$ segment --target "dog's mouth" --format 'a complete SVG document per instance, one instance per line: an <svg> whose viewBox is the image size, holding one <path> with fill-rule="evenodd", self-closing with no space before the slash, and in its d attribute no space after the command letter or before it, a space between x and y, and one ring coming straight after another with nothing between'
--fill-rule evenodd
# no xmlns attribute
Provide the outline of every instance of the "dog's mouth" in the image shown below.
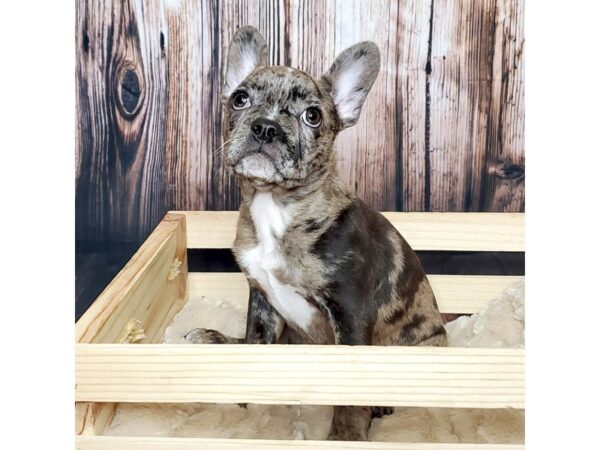
<svg viewBox="0 0 600 450"><path fill-rule="evenodd" d="M264 160L268 162L273 165L273 167L277 168L277 162L275 157L270 152L265 149L264 145L259 144L246 149L241 155L236 163L236 165L245 159L252 158L259 160Z"/></svg>
<svg viewBox="0 0 600 450"><path fill-rule="evenodd" d="M257 145L251 147L245 151L241 158L241 159L250 155L257 154L262 154L267 156L270 157L265 151L263 144L255 144Z"/></svg>
<svg viewBox="0 0 600 450"><path fill-rule="evenodd" d="M275 157L266 151L261 144L245 150L240 156L233 166L234 172L249 179L260 181L274 182L276 178L281 178L282 174Z"/></svg>
<svg viewBox="0 0 600 450"><path fill-rule="evenodd" d="M258 142L254 139L248 137L243 146L238 147L238 150L232 153L237 153L237 158L230 160L229 164L234 173L250 181L257 186L270 185L279 185L284 186L295 185L299 183L304 179L302 173L297 173L297 169L291 168L290 161L286 161L285 156L287 149L286 145L280 142Z"/></svg>

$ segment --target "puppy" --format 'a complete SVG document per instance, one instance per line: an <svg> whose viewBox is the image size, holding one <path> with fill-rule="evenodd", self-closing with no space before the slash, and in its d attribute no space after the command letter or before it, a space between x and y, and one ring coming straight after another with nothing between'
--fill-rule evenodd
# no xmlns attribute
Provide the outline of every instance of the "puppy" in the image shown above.
<svg viewBox="0 0 600 450"><path fill-rule="evenodd" d="M417 257L405 240L383 216L365 204L350 191L339 178L333 146L336 134L357 122L364 101L377 76L380 63L379 51L373 42L359 43L343 51L321 79L315 79L299 69L267 65L267 44L256 28L244 27L236 33L231 44L222 92L223 110L223 134L226 162L236 175L241 187L242 201L233 252L250 285L250 296L245 339L233 339L213 330L195 329L185 337L189 342L269 344L284 342L355 345L417 345L446 346L446 334L433 292ZM337 440L366 440L373 415L381 414L381 408L338 406L335 410L329 438Z"/></svg>

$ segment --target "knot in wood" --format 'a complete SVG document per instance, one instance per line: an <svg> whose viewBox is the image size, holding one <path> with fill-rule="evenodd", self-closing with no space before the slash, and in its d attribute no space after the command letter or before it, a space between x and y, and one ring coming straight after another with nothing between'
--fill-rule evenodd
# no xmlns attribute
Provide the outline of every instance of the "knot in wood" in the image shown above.
<svg viewBox="0 0 600 450"><path fill-rule="evenodd" d="M183 262L179 260L176 256L174 260L171 264L169 268L169 272L167 278L168 281L171 281L175 279L180 273L180 268Z"/></svg>
<svg viewBox="0 0 600 450"><path fill-rule="evenodd" d="M495 170L495 175L500 178L504 179L513 180L518 179L523 177L525 170L523 165L510 163L506 162L497 166Z"/></svg>
<svg viewBox="0 0 600 450"><path fill-rule="evenodd" d="M122 115L131 120L138 113L143 102L143 82L136 65L131 64L127 64L120 69L117 79L116 92L117 105Z"/></svg>

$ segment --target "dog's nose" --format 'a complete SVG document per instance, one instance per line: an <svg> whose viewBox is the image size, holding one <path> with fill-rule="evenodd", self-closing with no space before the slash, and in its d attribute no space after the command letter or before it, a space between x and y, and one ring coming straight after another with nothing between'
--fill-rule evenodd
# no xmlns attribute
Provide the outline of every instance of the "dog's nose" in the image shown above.
<svg viewBox="0 0 600 450"><path fill-rule="evenodd" d="M273 139L282 135L283 131L280 125L275 121L264 118L257 118L251 125L251 129L255 137L259 142L270 143Z"/></svg>

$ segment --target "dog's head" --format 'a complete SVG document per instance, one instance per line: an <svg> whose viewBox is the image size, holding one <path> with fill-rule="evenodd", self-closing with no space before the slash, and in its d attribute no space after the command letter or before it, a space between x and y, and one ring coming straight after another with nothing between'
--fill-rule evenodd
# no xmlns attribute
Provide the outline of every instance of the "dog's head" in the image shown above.
<svg viewBox="0 0 600 450"><path fill-rule="evenodd" d="M337 58L329 70L319 79L314 79L303 71L287 67L267 65L267 44L258 31L250 26L237 31L230 46L227 69L222 90L222 98L224 105L223 137L227 164L239 175L249 180L257 186L268 186L272 185L289 188L305 185L328 170L334 139L339 131L356 123L363 103L377 75L379 68L379 51L373 42L361 42L343 51Z"/></svg>

